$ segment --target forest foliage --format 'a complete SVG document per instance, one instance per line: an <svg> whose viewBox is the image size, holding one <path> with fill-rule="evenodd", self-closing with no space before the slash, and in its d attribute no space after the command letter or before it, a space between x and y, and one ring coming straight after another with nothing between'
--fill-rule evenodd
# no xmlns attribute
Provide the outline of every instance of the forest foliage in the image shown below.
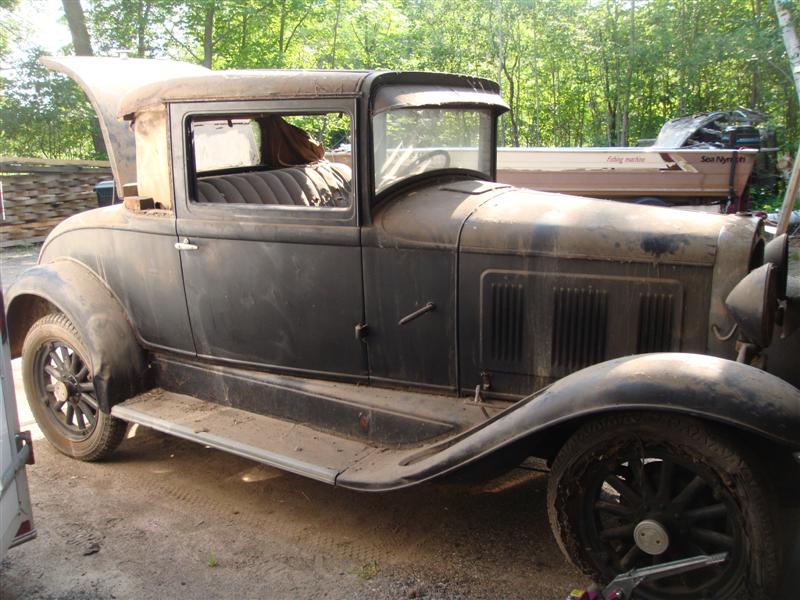
<svg viewBox="0 0 800 600"><path fill-rule="evenodd" d="M665 120L683 114L744 106L765 112L777 128L782 146L793 149L800 138L797 98L771 0L183 0L81 0L94 54L105 55L123 49L133 56L177 58L220 69L241 68L309 68L431 70L463 73L497 79L512 110L501 121L500 144L511 146L595 146L636 144L638 139L655 137ZM94 159L100 151L94 148L92 110L74 85L36 65L37 50L32 48L26 60L3 72L0 129L1 154ZM6 26L0 29L0 58L8 54L18 34ZM0 13L14 10L14 0L0 0Z"/></svg>

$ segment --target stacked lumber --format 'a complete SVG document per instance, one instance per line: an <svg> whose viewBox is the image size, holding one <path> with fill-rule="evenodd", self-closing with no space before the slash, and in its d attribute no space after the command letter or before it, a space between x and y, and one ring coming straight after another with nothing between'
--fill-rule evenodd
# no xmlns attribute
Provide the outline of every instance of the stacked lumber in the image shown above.
<svg viewBox="0 0 800 600"><path fill-rule="evenodd" d="M60 163L56 165L40 165L33 168L28 167L27 172L10 172L5 162L0 168L4 217L0 222L0 244L7 245L13 242L22 242L44 237L63 219L88 209L97 207L97 198L93 188L100 181L112 178L110 169L91 165L95 168L87 169L82 165Z"/></svg>

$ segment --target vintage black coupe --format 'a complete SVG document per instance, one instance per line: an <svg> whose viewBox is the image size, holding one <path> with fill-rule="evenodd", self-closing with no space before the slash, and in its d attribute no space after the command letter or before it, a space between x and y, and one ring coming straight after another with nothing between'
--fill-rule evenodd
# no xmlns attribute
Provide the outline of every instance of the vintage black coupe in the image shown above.
<svg viewBox="0 0 800 600"><path fill-rule="evenodd" d="M496 123L507 107L492 81L448 74L308 71L216 71L172 61L75 57L43 60L79 81L97 109L122 203L66 219L47 237L38 262L11 289L8 311L12 351L22 356L26 393L41 429L57 450L81 460L104 459L121 442L129 422L144 425L334 485L378 493L448 476L496 475L534 456L549 463L549 510L553 531L564 553L591 577L604 581L632 568L701 555L727 554L723 563L642 585L640 598L761 598L777 586L781 571L781 546L772 485L796 476L800 444L800 390L761 367L772 336L788 333L786 237L767 241L757 218L711 215L536 192L495 183Z"/></svg>

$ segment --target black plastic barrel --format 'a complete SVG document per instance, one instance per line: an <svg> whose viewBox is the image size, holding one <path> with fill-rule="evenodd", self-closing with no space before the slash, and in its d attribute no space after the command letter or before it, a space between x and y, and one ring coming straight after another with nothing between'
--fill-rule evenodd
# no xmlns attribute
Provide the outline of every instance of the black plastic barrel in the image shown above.
<svg viewBox="0 0 800 600"><path fill-rule="evenodd" d="M106 180L98 183L94 186L94 190L97 196L98 207L109 206L117 202L114 180Z"/></svg>

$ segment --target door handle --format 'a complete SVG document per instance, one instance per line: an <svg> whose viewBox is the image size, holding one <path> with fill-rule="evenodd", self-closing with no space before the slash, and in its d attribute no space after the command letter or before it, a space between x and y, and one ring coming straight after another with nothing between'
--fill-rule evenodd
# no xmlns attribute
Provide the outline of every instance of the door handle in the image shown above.
<svg viewBox="0 0 800 600"><path fill-rule="evenodd" d="M399 320L398 325L402 326L410 322L426 313L431 311L435 309L435 304L432 302L428 302L422 307L407 315Z"/></svg>
<svg viewBox="0 0 800 600"><path fill-rule="evenodd" d="M197 250L198 246L189 242L188 238L184 238L179 242L175 242L174 247L178 250Z"/></svg>

